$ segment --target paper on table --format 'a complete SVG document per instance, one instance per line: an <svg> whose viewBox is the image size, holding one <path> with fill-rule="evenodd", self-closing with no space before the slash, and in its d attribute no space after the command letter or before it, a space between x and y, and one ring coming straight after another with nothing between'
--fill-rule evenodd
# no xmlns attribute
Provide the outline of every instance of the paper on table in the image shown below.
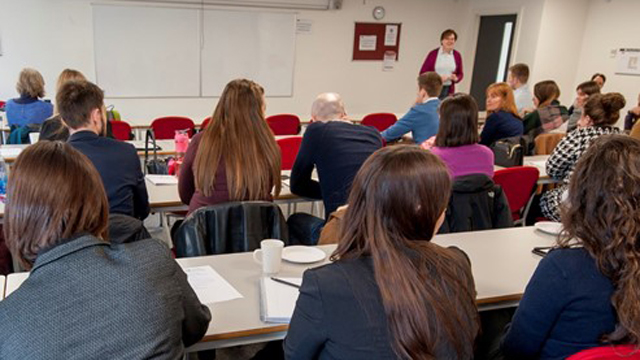
<svg viewBox="0 0 640 360"><path fill-rule="evenodd" d="M31 272L20 272L18 273L13 273L8 275L6 279L6 287L4 296L5 298L21 286L21 285L29 276Z"/></svg>
<svg viewBox="0 0 640 360"><path fill-rule="evenodd" d="M261 287L262 321L269 322L288 323L291 319L299 293L298 289L292 286L275 282L269 278L263 277L260 285ZM303 282L301 278L279 278L285 281L299 285Z"/></svg>
<svg viewBox="0 0 640 360"><path fill-rule="evenodd" d="M161 175L147 174L146 177L149 181L155 185L176 185L178 184L178 180L176 176L170 175Z"/></svg>
<svg viewBox="0 0 640 360"><path fill-rule="evenodd" d="M527 165L533 166L538 168L542 168L544 169L546 165L546 160L537 160L533 161L533 160L531 161L527 161Z"/></svg>
<svg viewBox="0 0 640 360"><path fill-rule="evenodd" d="M23 147L2 147L0 150L0 155L4 158L14 158L18 156L24 149Z"/></svg>
<svg viewBox="0 0 640 360"><path fill-rule="evenodd" d="M200 301L204 304L209 304L237 299L244 297L217 272L209 266L198 266L196 267L183 268L188 277L188 282L194 290Z"/></svg>

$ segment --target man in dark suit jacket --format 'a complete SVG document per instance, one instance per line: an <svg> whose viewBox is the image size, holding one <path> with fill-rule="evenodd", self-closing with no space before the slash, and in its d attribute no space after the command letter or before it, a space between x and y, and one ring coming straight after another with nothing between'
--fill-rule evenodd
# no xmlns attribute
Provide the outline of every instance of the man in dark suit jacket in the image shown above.
<svg viewBox="0 0 640 360"><path fill-rule="evenodd" d="M70 137L68 141L71 145L89 158L99 172L106 191L110 207L110 213L120 213L142 219L147 217L150 210L144 176L141 169L139 157L133 145L101 136L106 128L106 115L103 103L104 98L103 91L94 84L86 81L74 81L71 85L66 87L57 94L56 101L58 109L63 120L70 129Z"/></svg>

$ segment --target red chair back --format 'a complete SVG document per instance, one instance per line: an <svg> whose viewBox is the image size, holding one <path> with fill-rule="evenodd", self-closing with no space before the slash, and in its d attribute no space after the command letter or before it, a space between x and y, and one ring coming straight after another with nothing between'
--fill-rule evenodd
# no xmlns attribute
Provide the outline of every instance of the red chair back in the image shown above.
<svg viewBox="0 0 640 360"><path fill-rule="evenodd" d="M372 113L374 114L369 114L364 117L361 122L362 125L371 126L375 127L379 131L381 132L385 130L395 123L397 119L396 115L391 113Z"/></svg>
<svg viewBox="0 0 640 360"><path fill-rule="evenodd" d="M503 169L496 171L494 175L494 182L502 187L508 201L514 221L520 219L523 214L523 211L536 188L537 183L539 176L539 172L537 168L528 166L522 166Z"/></svg>
<svg viewBox="0 0 640 360"><path fill-rule="evenodd" d="M206 118L205 118L202 123L200 127L200 131L203 131L209 123L211 120L211 116L210 116Z"/></svg>
<svg viewBox="0 0 640 360"><path fill-rule="evenodd" d="M4 101L0 101L0 109L4 108L6 104L6 102Z"/></svg>
<svg viewBox="0 0 640 360"><path fill-rule="evenodd" d="M119 120L117 121L111 120L112 133L115 139L119 140L124 141L130 140L131 130L131 126L127 122Z"/></svg>
<svg viewBox="0 0 640 360"><path fill-rule="evenodd" d="M298 116L291 114L280 114L278 115L274 115L267 117L266 121L273 132L275 136L284 135L295 135L299 134L300 130L300 120Z"/></svg>
<svg viewBox="0 0 640 360"><path fill-rule="evenodd" d="M154 133L155 138L159 140L168 139L173 139L175 135L175 130L182 130L189 129L188 133L189 137L193 136L195 125L193 121L190 118L177 116L170 116L168 117L161 117L156 119L152 122L150 126Z"/></svg>
<svg viewBox="0 0 640 360"><path fill-rule="evenodd" d="M602 346L581 351L567 358L567 360L640 360L640 349L636 348L632 345L612 345L610 346Z"/></svg>
<svg viewBox="0 0 640 360"><path fill-rule="evenodd" d="M302 141L302 136L293 136L295 137L286 138L277 140L277 143L280 148L281 154L281 170L291 170L295 161L297 155Z"/></svg>

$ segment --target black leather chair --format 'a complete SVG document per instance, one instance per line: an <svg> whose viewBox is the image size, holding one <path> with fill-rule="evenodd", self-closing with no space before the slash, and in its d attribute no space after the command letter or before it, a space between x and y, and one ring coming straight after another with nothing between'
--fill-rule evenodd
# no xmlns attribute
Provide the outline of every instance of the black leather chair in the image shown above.
<svg viewBox="0 0 640 360"><path fill-rule="evenodd" d="M512 216L506 196L500 186L494 183L492 179L483 174L473 174L457 178L453 184L451 197L446 211L445 220L438 233L450 233L512 227L513 223Z"/></svg>
<svg viewBox="0 0 640 360"><path fill-rule="evenodd" d="M258 201L244 201L219 204L198 209L187 217L174 233L173 238L177 257L187 257L251 251L260 247L260 242L264 239L270 238L283 240L288 246L289 240L286 222L279 207L272 202Z"/></svg>
<svg viewBox="0 0 640 360"><path fill-rule="evenodd" d="M108 230L110 242L119 244L132 242L151 238L151 236L141 220L125 215L112 213L114 214L109 214L109 225Z"/></svg>

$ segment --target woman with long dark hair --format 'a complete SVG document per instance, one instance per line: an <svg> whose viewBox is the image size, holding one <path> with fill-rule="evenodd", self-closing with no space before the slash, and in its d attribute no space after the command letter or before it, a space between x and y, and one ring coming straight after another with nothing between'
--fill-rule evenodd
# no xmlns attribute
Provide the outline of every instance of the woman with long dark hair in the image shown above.
<svg viewBox="0 0 640 360"><path fill-rule="evenodd" d="M479 328L474 285L469 261L463 252L454 248L443 248L430 242L443 221L451 187L451 180L446 167L438 157L415 146L397 146L380 149L366 161L355 178L349 199L338 246L332 257L335 263L305 272L300 294L285 343L286 359L320 359L331 358L354 359L469 359L473 357L473 344Z"/></svg>
<svg viewBox="0 0 640 360"><path fill-rule="evenodd" d="M566 203L561 207L564 232L559 241L559 249L551 251L540 263L525 292L503 344L503 349L506 354L519 359L527 358L560 359L585 349L606 344L640 344L640 237L640 141L621 135L606 135L598 138L580 158L573 174Z"/></svg>
<svg viewBox="0 0 640 360"><path fill-rule="evenodd" d="M181 200L189 206L189 213L203 206L233 201L254 200L270 200L273 187L278 195L281 185L280 174L280 152L274 136L265 119L264 89L258 84L248 79L236 79L227 84L219 100L210 122L206 128L192 139L184 159L179 179L179 192Z"/></svg>

